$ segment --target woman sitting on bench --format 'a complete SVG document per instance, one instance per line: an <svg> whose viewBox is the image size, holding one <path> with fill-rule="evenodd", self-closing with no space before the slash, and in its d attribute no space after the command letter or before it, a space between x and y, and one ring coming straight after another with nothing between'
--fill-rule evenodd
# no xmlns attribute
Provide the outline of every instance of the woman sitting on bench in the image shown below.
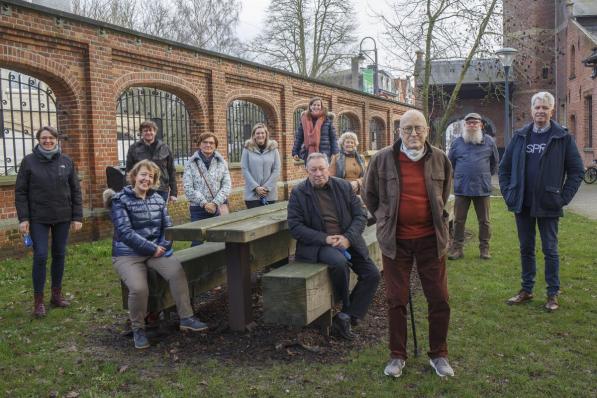
<svg viewBox="0 0 597 398"><path fill-rule="evenodd" d="M128 179L130 184L117 194L110 190L104 191L104 200L107 207L111 207L111 216L114 227L112 250L112 258L113 266L129 290L128 303L135 347L139 349L150 347L144 330L145 324L144 318L147 312L148 296L147 269L152 268L168 281L172 295L175 300L180 322L180 330L202 331L208 329L207 325L194 317L190 299L187 279L179 260L172 253L172 242L165 240L165 229L172 225L164 200L154 189L159 180L160 171L156 164L148 160L141 160L129 172Z"/></svg>

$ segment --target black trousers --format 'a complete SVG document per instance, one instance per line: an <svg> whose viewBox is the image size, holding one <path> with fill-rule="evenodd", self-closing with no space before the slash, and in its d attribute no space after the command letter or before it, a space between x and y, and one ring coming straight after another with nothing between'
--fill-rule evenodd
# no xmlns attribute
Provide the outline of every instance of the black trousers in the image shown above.
<svg viewBox="0 0 597 398"><path fill-rule="evenodd" d="M357 318L362 318L365 316L374 296L380 280L380 272L370 257L364 258L351 248L348 249L352 259L348 261L341 251L331 246L324 246L319 250L318 257L318 262L327 264L336 300L341 300L343 305L342 312ZM349 293L350 268L358 275L358 281L351 294Z"/></svg>

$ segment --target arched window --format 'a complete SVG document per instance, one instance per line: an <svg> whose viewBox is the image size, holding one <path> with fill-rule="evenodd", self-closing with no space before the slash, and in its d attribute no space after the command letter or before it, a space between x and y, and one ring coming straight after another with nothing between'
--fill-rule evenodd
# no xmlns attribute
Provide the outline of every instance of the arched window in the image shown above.
<svg viewBox="0 0 597 398"><path fill-rule="evenodd" d="M151 120L156 123L158 127L157 138L165 142L170 147L176 164L182 165L188 160L191 149L190 142L190 119L189 114L182 100L172 93L148 87L130 87L120 95L116 106L118 153L119 162L123 167L126 162L126 156L130 145L139 139L139 124L146 120Z"/></svg>
<svg viewBox="0 0 597 398"><path fill-rule="evenodd" d="M356 119L350 115L346 114L341 114L339 117L339 129L338 134L340 135L348 131L358 133L358 121L354 120Z"/></svg>
<svg viewBox="0 0 597 398"><path fill-rule="evenodd" d="M294 129L293 133L297 133L296 132L300 123L300 119L303 112L306 111L306 108L304 108L300 107L302 108L297 108L294 112L293 118L294 122Z"/></svg>
<svg viewBox="0 0 597 398"><path fill-rule="evenodd" d="M234 100L229 105L227 113L227 127L228 149L228 162L240 162L243 147L245 140L250 139L252 127L257 123L266 123L266 115L263 109L258 105L245 100Z"/></svg>
<svg viewBox="0 0 597 398"><path fill-rule="evenodd" d="M447 127L445 135L445 142L444 144L445 152L448 153L450 149L451 144L453 140L461 136L463 132L463 121L464 120L460 119L453 122Z"/></svg>
<svg viewBox="0 0 597 398"><path fill-rule="evenodd" d="M394 141L396 141L399 137L400 121L399 119L394 121Z"/></svg>
<svg viewBox="0 0 597 398"><path fill-rule="evenodd" d="M575 57L575 47L573 44L570 49L569 69L570 70L569 77L572 78L570 79L575 78Z"/></svg>
<svg viewBox="0 0 597 398"><path fill-rule="evenodd" d="M40 127L48 125L59 128L57 121L56 99L52 90L46 83L34 77L19 73L15 71L0 68L0 176L15 175L22 160L27 154L31 153L36 143L35 134Z"/></svg>
<svg viewBox="0 0 597 398"><path fill-rule="evenodd" d="M369 149L373 150L382 149L385 145L385 125L382 119L377 117L375 117L370 120L369 126L370 136L370 147Z"/></svg>

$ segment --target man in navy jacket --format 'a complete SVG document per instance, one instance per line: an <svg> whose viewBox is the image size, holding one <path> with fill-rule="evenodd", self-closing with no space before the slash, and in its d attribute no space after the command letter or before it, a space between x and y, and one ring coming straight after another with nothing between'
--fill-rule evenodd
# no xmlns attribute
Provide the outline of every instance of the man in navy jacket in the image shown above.
<svg viewBox="0 0 597 398"><path fill-rule="evenodd" d="M362 236L367 220L366 213L362 203L353 191L350 182L329 175L329 163L325 154L314 152L309 155L306 162L308 178L293 188L288 205L288 224L291 235L297 240L296 253L296 260L314 263L320 262L327 265L336 299L342 301L342 311L336 314L332 325L334 332L349 341L355 337L351 330L351 324L355 324L364 317L373 298L381 275L369 255L367 246ZM351 293L349 291L350 267L358 275L358 281Z"/></svg>
<svg viewBox="0 0 597 398"><path fill-rule="evenodd" d="M515 213L520 248L522 289L506 303L510 305L519 304L532 299L536 273L535 248L536 225L538 225L545 262L545 276L547 287L547 300L545 307L549 312L559 309L558 296L560 288L558 242L557 237L559 217L563 216L562 208L572 200L581 183L584 170L582 161L572 136L549 117L553 115L555 99L549 92L538 92L531 99L531 113L534 121L514 133L511 141L507 147L499 167L499 180L501 192L509 210Z"/></svg>
<svg viewBox="0 0 597 398"><path fill-rule="evenodd" d="M490 197L492 189L491 176L497 172L499 157L497 147L493 138L483 133L482 128L482 117L476 113L470 113L464 117L464 132L462 136L455 139L450 148L448 156L453 168L455 201L454 208L454 239L448 257L451 261L464 257L463 249L465 225L470 204L473 203L479 224L479 240L480 258L485 259L490 259L489 242L491 236L490 221Z"/></svg>

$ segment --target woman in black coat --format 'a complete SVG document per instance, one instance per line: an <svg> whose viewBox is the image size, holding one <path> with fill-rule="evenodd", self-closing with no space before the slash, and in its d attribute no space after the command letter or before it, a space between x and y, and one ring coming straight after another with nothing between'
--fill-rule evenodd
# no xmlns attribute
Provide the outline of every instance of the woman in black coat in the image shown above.
<svg viewBox="0 0 597 398"><path fill-rule="evenodd" d="M15 204L19 221L19 230L26 240L30 237L33 247L33 260L34 316L43 317L46 313L44 302L44 289L46 277L46 265L48 254L48 238L51 230L52 263L51 268L51 285L52 289L51 304L60 308L69 306L69 302L64 299L61 292L69 230L78 231L82 228L82 196L74 162L67 156L62 154L58 139L58 132L54 127L44 126L37 131L36 138L39 143L33 148L33 153L26 156L21 163L18 174L15 189Z"/></svg>

